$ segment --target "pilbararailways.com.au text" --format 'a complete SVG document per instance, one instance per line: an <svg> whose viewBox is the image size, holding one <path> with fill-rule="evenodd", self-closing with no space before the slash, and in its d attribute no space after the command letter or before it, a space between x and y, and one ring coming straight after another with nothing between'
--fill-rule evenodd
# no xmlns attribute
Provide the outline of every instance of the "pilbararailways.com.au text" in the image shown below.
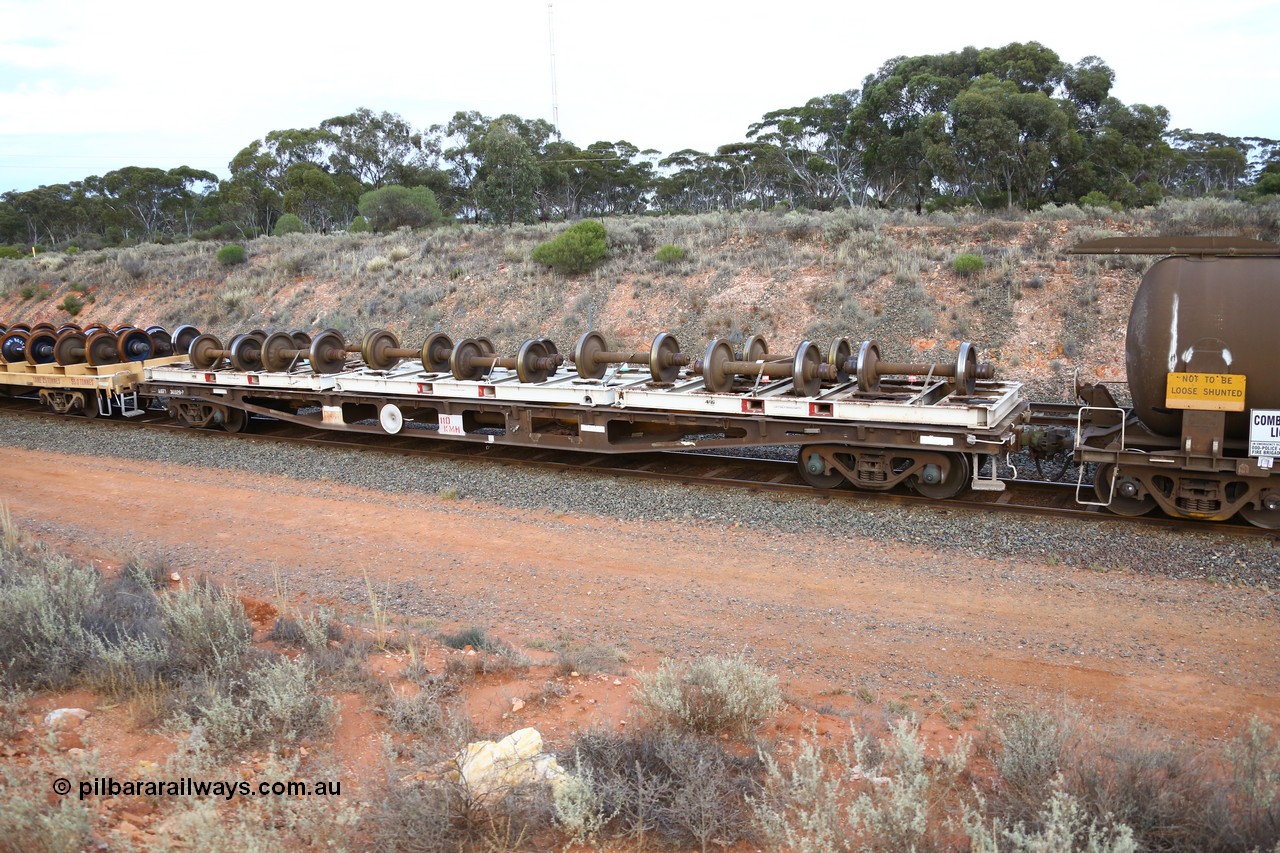
<svg viewBox="0 0 1280 853"><path fill-rule="evenodd" d="M311 782L299 780L254 782L239 780L200 780L187 777L176 779L135 779L119 780L113 777L96 777L90 780L79 780L77 787L80 801L92 797L129 796L176 797L217 797L230 801L236 797L269 796L307 797L312 796L341 796L341 782L337 780L319 780ZM60 777L53 782L53 792L64 796L72 791L71 780Z"/></svg>

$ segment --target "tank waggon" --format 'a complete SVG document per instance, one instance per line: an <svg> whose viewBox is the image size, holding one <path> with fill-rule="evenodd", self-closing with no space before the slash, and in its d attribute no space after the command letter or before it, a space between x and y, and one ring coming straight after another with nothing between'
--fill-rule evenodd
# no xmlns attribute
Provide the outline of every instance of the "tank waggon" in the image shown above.
<svg viewBox="0 0 1280 853"><path fill-rule="evenodd" d="M1132 407L1120 407L1106 385L1082 385L1077 392L1082 403L1075 438L1075 461L1095 464L1094 501L1082 496L1081 503L1097 503L1119 514L1137 516L1159 508L1171 516L1220 521L1236 516L1263 528L1280 529L1280 479L1272 456L1250 453L1249 422L1254 413L1280 410L1280 349L1276 345L1280 296L1280 244L1222 237L1158 237L1154 238L1113 238L1082 243L1071 250L1077 254L1167 255L1149 268L1136 294L1127 330L1126 363Z"/></svg>

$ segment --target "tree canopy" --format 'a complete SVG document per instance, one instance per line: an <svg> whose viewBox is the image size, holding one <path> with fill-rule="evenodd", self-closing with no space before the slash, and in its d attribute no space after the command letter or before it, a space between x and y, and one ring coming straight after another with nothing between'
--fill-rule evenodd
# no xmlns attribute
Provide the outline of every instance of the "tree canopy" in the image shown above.
<svg viewBox="0 0 1280 853"><path fill-rule="evenodd" d="M546 120L460 110L446 122L418 128L400 115L362 107L309 128L275 129L231 157L226 180L197 169L126 166L101 176L0 195L0 243L88 246L197 237L244 238L271 233L281 216L296 217L309 232L349 227L368 204L374 228L458 220L504 225L632 213L787 208L825 209L867 205L929 209L962 205L1031 208L1087 200L1133 206L1154 203L1167 196L1227 195L1248 198L1280 194L1280 141L1169 127L1170 113L1159 105L1125 104L1112 95L1115 73L1100 57L1087 56L1072 65L1038 42L891 59L855 87L767 112L737 140L708 153L687 148L668 155L621 140L574 144Z"/></svg>

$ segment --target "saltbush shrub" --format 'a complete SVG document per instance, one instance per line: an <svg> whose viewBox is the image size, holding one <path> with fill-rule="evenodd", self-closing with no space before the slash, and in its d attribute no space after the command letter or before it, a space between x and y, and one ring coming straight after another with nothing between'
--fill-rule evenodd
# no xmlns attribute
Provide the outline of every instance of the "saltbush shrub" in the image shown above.
<svg viewBox="0 0 1280 853"><path fill-rule="evenodd" d="M224 266L231 266L245 263L247 259L247 254L245 249L242 245L236 244L229 244L218 250L216 257L218 263Z"/></svg>
<svg viewBox="0 0 1280 853"><path fill-rule="evenodd" d="M608 255L607 233L603 224L593 220L585 220L572 226L557 237L536 247L531 256L533 261L553 268L563 274L574 274L587 271L603 260Z"/></svg>
<svg viewBox="0 0 1280 853"><path fill-rule="evenodd" d="M778 711L783 704L776 678L741 656L707 655L688 663L663 661L656 672L641 675L634 696L644 716L660 727L674 731L713 734L727 733L746 738L764 720Z"/></svg>
<svg viewBox="0 0 1280 853"><path fill-rule="evenodd" d="M398 185L391 185L364 193L360 197L357 208L373 230L379 232L393 231L401 227L419 227L428 226L440 221L442 214L434 192L426 187L416 187L410 188Z"/></svg>

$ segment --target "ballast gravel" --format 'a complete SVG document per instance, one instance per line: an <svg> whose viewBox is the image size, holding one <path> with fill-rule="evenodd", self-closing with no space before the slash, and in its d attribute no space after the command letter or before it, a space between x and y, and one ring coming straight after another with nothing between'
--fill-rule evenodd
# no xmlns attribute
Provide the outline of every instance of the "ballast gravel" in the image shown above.
<svg viewBox="0 0 1280 853"><path fill-rule="evenodd" d="M1162 530L1116 519L1077 523L1008 513L884 504L832 502L802 495L756 494L743 490L664 483L596 473L516 467L482 459L465 462L231 438L216 433L162 431L112 423L38 419L0 412L0 442L15 447L90 456L111 456L217 469L231 469L353 486L395 494L452 495L500 507L574 513L669 524L715 524L794 533L808 531L825 541L864 538L996 560L1047 562L1106 571L1129 571L1274 589L1280 581L1280 550L1273 539L1238 536L1206 527L1205 531Z"/></svg>

